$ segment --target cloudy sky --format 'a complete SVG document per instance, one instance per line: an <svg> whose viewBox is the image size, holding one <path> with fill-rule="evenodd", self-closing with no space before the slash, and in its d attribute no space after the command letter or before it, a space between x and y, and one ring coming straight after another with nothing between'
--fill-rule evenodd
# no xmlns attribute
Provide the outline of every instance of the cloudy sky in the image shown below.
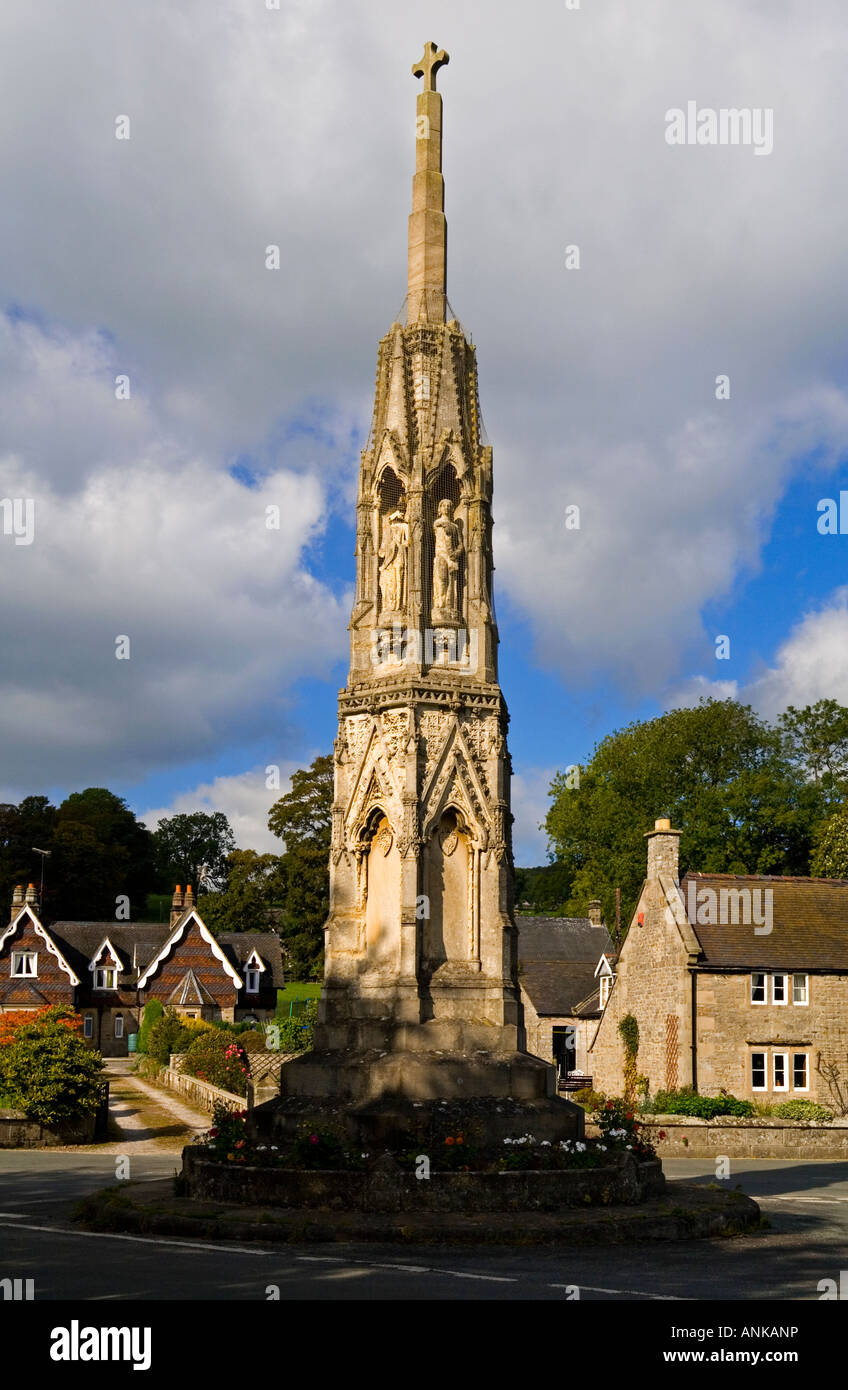
<svg viewBox="0 0 848 1390"><path fill-rule="evenodd" d="M848 297L844 130L848 11L841 0L717 0L698 6L671 0L527 0L521 8L494 0L284 0L273 10L262 0L86 0L47 8L12 0L0 10L0 76L8 118L0 126L0 498L34 500L33 542L0 529L0 800L107 785L146 817L194 808L226 810L241 844L268 849L266 766L278 765L282 779L333 743L336 693L345 678L356 471L370 416L376 345L404 299L416 86L409 69L431 38L451 52L443 73L450 302L477 342L484 418L495 452L495 553L503 686L510 707L518 863L540 862L549 779L615 727L711 692L737 694L767 714L828 695L848 703L848 535L820 535L818 501L848 489ZM704 107L773 110L773 148L667 144L667 110ZM280 245L281 270L265 269L267 245ZM266 506L280 507L280 530L265 528ZM730 637L730 660L715 659L718 635ZM730 399L716 399L716 377L729 376ZM566 246L579 246L580 269L566 268ZM116 660L117 638L130 638L130 660ZM564 525L571 505L580 506L580 530ZM115 139L118 118L128 116L130 139Z"/></svg>

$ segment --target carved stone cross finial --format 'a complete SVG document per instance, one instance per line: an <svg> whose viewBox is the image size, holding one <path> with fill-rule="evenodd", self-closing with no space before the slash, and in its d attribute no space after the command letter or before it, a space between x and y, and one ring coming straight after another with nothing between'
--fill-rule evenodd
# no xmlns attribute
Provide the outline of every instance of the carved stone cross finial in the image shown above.
<svg viewBox="0 0 848 1390"><path fill-rule="evenodd" d="M439 50L434 42L425 43L424 54L421 60L412 67L412 74L416 77L424 77L424 91L436 91L436 75L440 67L449 63L449 54L444 50Z"/></svg>

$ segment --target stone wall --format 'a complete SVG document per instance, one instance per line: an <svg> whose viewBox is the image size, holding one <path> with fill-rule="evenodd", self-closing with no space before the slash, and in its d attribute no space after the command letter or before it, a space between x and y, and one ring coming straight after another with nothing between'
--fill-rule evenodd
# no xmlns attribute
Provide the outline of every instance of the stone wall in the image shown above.
<svg viewBox="0 0 848 1390"><path fill-rule="evenodd" d="M566 1207L633 1205L663 1194L665 1181L659 1161L637 1163L629 1153L610 1168L539 1172L530 1171L450 1173L434 1172L428 1180L418 1180L413 1173L380 1169L369 1171L309 1171L268 1167L237 1167L210 1161L204 1149L194 1145L183 1150L183 1173L189 1198L295 1208L361 1210L370 1211L451 1212L543 1210L556 1211Z"/></svg>
<svg viewBox="0 0 848 1390"><path fill-rule="evenodd" d="M617 1027L628 1013L635 1017L639 1026L639 1049L636 1060L636 1072L649 1078L651 1092L691 1084L691 991L687 951L668 908L664 891L657 879L646 882L617 965L617 975L603 1016L588 1055L587 1071L593 1076L593 1087L611 1096L624 1093L624 1044Z"/></svg>
<svg viewBox="0 0 848 1390"><path fill-rule="evenodd" d="M784 1158L806 1160L848 1160L848 1121L843 1120L824 1125L788 1121L775 1118L754 1118L718 1117L711 1121L676 1115L650 1115L642 1118L644 1137L654 1144L661 1158L682 1157L714 1159L721 1155L740 1158ZM661 1141L658 1137L660 1130L666 1136Z"/></svg>
<svg viewBox="0 0 848 1390"><path fill-rule="evenodd" d="M247 1098L235 1095L201 1080L169 1067L160 1069L155 1078L155 1082L184 1096L193 1103L211 1114L215 1102L220 1101L233 1110L247 1109L248 1103Z"/></svg>
<svg viewBox="0 0 848 1390"><path fill-rule="evenodd" d="M91 1143L94 1139L98 1116L94 1113L87 1115L76 1125L49 1129L17 1110L1 1109L0 1114L0 1148L33 1148Z"/></svg>
<svg viewBox="0 0 848 1390"><path fill-rule="evenodd" d="M697 1080L699 1093L716 1096L722 1088L740 1098L771 1103L797 1098L808 1099L840 1110L840 1101L818 1065L837 1064L844 1075L848 1051L848 978L844 975L808 975L808 1005L793 1005L791 975L788 984L789 1003L757 1005L751 1003L751 974L697 974ZM767 1091L752 1091L750 1056L753 1051L766 1051L768 1062ZM789 1089L778 1091L773 1090L773 1052L788 1052ZM793 1090L792 1053L807 1053L809 1089L803 1091ZM848 1088L842 1082L843 1098L848 1101Z"/></svg>

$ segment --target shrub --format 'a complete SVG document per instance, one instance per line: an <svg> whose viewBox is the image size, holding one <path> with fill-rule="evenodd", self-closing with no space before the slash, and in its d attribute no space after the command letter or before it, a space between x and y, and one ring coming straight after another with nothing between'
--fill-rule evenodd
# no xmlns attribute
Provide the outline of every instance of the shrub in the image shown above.
<svg viewBox="0 0 848 1390"><path fill-rule="evenodd" d="M812 1101L798 1098L777 1104L772 1107L772 1113L781 1118L802 1121L813 1121L819 1123L828 1123L834 1119L833 1111Z"/></svg>
<svg viewBox="0 0 848 1390"><path fill-rule="evenodd" d="M630 1150L636 1158L642 1159L653 1158L656 1154L654 1146L640 1135L641 1125L635 1118L631 1102L626 1097L608 1099L596 1112L594 1118L601 1132L601 1139L613 1150Z"/></svg>
<svg viewBox="0 0 848 1390"><path fill-rule="evenodd" d="M722 1092L718 1097L704 1096L687 1089L676 1091L659 1091L654 1098L654 1112L661 1114L682 1114L707 1120L726 1115L741 1117L748 1117L755 1114L755 1107L751 1102L742 1100Z"/></svg>
<svg viewBox="0 0 848 1390"><path fill-rule="evenodd" d="M264 1031L256 1028L251 1028L242 1032L238 1035L239 1045L249 1054L255 1052L264 1052L266 1049L266 1035Z"/></svg>
<svg viewBox="0 0 848 1390"><path fill-rule="evenodd" d="M230 1036L217 1030L210 1029L196 1036L188 1048L183 1065L183 1072L237 1095L246 1096L248 1073L248 1057L239 1044Z"/></svg>
<svg viewBox="0 0 848 1390"><path fill-rule="evenodd" d="M29 1020L16 1027L0 1048L0 1090L14 1105L34 1120L46 1126L54 1126L74 1121L97 1109L100 1103L102 1059L81 1037L81 1017L70 1010L52 1006L29 1015Z"/></svg>
<svg viewBox="0 0 848 1390"><path fill-rule="evenodd" d="M148 1054L163 1065L167 1066L170 1054L186 1051L195 1036L185 1025L173 1010L167 1010L162 1017L151 1028L148 1045Z"/></svg>
<svg viewBox="0 0 848 1390"><path fill-rule="evenodd" d="M598 1109L605 1103L607 1098L605 1094L594 1090L590 1088L583 1088L573 1094L571 1098L574 1102L590 1112Z"/></svg>
<svg viewBox="0 0 848 1390"><path fill-rule="evenodd" d="M145 1006L137 1040L137 1052L149 1053L150 1034L154 1024L164 1015L164 1007L159 999L151 999Z"/></svg>

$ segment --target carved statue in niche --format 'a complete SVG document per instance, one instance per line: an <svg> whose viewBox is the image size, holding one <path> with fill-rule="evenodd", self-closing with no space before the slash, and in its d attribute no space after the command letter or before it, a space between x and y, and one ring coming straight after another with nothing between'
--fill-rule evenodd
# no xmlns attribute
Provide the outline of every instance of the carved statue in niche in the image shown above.
<svg viewBox="0 0 848 1390"><path fill-rule="evenodd" d="M379 579L383 612L402 612L406 607L407 562L409 539L408 523L403 512L397 509L388 519L380 552L381 566Z"/></svg>
<svg viewBox="0 0 848 1390"><path fill-rule="evenodd" d="M433 567L433 624L461 622L458 606L458 577L460 560L463 553L463 546L461 528L453 519L453 506L447 498L439 502L438 515L434 522L435 553Z"/></svg>

